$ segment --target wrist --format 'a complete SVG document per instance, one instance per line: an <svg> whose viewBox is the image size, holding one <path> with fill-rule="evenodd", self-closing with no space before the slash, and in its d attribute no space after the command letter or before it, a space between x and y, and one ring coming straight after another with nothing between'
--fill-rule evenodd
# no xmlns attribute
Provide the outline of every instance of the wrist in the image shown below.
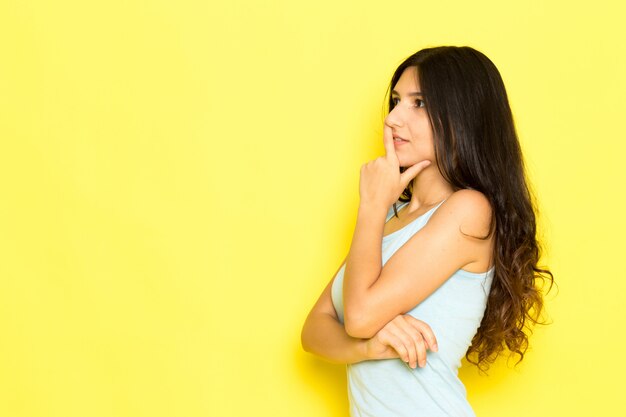
<svg viewBox="0 0 626 417"><path fill-rule="evenodd" d="M356 344L357 362L373 359L370 354L368 347L368 339L358 339Z"/></svg>
<svg viewBox="0 0 626 417"><path fill-rule="evenodd" d="M371 202L361 201L359 204L358 214L362 216L367 216L384 217L389 209L390 206L386 206L386 203L375 202Z"/></svg>

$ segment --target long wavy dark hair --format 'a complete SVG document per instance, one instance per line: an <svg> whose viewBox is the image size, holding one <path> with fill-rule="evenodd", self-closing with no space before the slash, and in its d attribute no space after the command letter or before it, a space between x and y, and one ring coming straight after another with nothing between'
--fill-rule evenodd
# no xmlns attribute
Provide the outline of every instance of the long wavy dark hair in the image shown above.
<svg viewBox="0 0 626 417"><path fill-rule="evenodd" d="M522 360L528 347L528 337L534 324L542 324L543 294L539 282L548 281L551 289L554 282L553 274L546 268L539 267L540 247L536 234L535 201L526 179L522 154L504 84L497 68L484 54L470 47L442 46L420 50L403 61L392 76L388 94L395 86L405 69L416 66L423 97L433 131L435 157L441 174L455 189L472 189L482 192L489 200L493 213L491 227L488 237L495 233L493 254L494 276L482 322L466 354L466 359L485 372L506 347L510 353L519 355L518 363ZM410 201L412 192L410 183L400 197L400 201ZM394 102L389 94L388 111L394 110ZM394 203L394 211L397 217L397 207Z"/></svg>

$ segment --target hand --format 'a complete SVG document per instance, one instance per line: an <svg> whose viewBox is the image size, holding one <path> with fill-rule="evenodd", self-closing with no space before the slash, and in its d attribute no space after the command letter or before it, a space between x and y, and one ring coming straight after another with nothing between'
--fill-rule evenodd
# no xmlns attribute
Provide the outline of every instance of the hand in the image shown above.
<svg viewBox="0 0 626 417"><path fill-rule="evenodd" d="M400 173L400 167L393 140L392 128L384 124L383 139L386 155L378 158L365 164L361 167L360 178L360 194L361 202L367 204L384 204L384 210L387 210L399 197L407 186L409 182L413 179L425 168L432 163L428 160L423 160L412 166L407 168L404 173Z"/></svg>
<svg viewBox="0 0 626 417"><path fill-rule="evenodd" d="M387 324L372 338L366 342L367 356L372 359L379 359L400 358L414 369L418 363L420 367L424 367L426 363L426 349L433 351L438 351L437 341L433 332L428 324L415 318L407 314L397 316Z"/></svg>

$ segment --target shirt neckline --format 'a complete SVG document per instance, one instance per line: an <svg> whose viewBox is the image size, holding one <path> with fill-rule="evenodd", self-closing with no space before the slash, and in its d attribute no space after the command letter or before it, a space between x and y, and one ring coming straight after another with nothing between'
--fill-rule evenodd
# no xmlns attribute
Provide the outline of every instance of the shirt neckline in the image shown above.
<svg viewBox="0 0 626 417"><path fill-rule="evenodd" d="M383 237L383 241L385 241L389 238L397 234L405 229L425 216L439 207L445 200L445 199L426 212L422 214L401 228L384 236ZM407 205L408 201L403 204L398 208L400 209ZM385 224L390 220L393 215L386 220Z"/></svg>

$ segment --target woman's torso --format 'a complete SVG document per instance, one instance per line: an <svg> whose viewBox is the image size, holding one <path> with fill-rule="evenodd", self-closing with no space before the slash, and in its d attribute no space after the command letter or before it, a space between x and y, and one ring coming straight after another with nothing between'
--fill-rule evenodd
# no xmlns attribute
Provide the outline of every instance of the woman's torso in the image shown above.
<svg viewBox="0 0 626 417"><path fill-rule="evenodd" d="M407 313L429 324L438 340L438 352L428 352L426 367L412 369L399 359L365 361L348 365L348 388L352 415L373 417L406 416L474 416L466 397L465 389L458 377L458 369L483 316L494 270L481 274L458 270L448 280L426 299ZM424 226L434 212L443 203L439 204L399 229L387 228L392 232L382 238L382 265L407 241ZM337 274L332 285L332 300L339 319L343 323L343 288L344 264ZM394 214L390 209L387 220Z"/></svg>

